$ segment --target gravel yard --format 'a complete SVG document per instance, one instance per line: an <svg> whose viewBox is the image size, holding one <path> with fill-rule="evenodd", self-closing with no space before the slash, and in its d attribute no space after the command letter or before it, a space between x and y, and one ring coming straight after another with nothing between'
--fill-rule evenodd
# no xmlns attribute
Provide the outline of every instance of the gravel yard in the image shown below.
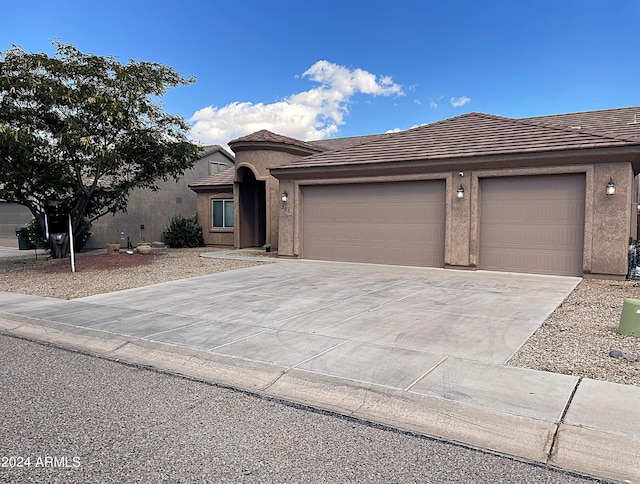
<svg viewBox="0 0 640 484"><path fill-rule="evenodd" d="M71 273L70 259L47 260L46 256L38 256L37 261L33 255L0 259L0 291L14 292L33 295L66 299L71 299L160 283L164 282L253 266L260 263L236 260L201 258L199 254L222 249L204 248L193 249L172 249L154 250L150 255L131 254L121 251L119 255L107 255L104 250L79 254L76 258L76 273Z"/></svg>
<svg viewBox="0 0 640 484"><path fill-rule="evenodd" d="M619 350L629 358L640 355L640 338L618 335L617 330L624 298L640 299L640 283L635 281L618 281L585 279L510 360L509 365L640 386L640 362L624 358L609 357L610 350ZM0 291L13 292L66 299L75 298L252 266L260 263L258 257L253 261L201 258L200 253L216 251L211 248L157 250L148 256L136 254L107 255L103 251L81 254L76 259L76 273L71 273L69 260L48 260L42 255L36 260L33 255L0 259ZM270 254L248 252L242 255L265 256Z"/></svg>
<svg viewBox="0 0 640 484"><path fill-rule="evenodd" d="M509 365L578 376L624 384L640 385L640 361L630 361L625 358L613 358L609 356L610 350L619 350L631 357L635 356L640 357L640 338L633 336L622 336L617 332L623 304L625 298L640 299L640 283L636 281L619 281L592 279L583 279L578 286L510 360Z"/></svg>

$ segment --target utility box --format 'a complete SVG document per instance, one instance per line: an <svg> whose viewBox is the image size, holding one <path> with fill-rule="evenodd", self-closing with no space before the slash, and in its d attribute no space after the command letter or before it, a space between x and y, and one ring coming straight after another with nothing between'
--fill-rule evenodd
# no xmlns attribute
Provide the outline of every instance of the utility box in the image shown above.
<svg viewBox="0 0 640 484"><path fill-rule="evenodd" d="M640 337L640 300L634 299L625 299L619 325L618 332L623 335L628 335Z"/></svg>

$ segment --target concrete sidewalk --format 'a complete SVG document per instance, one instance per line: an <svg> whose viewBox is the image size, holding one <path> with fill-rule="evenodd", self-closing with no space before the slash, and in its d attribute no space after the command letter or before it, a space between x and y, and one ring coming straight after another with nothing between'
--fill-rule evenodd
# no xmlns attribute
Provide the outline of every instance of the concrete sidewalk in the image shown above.
<svg viewBox="0 0 640 484"><path fill-rule="evenodd" d="M70 301L0 293L0 331L116 359L152 367L433 436L589 474L616 479L640 479L640 409L640 388L504 366L504 362L516 351L578 283L576 278L386 266L288 261Z"/></svg>
<svg viewBox="0 0 640 484"><path fill-rule="evenodd" d="M21 250L15 247L0 246L0 258L18 257L22 256L35 258L40 257L48 257L48 252L42 249L33 249Z"/></svg>

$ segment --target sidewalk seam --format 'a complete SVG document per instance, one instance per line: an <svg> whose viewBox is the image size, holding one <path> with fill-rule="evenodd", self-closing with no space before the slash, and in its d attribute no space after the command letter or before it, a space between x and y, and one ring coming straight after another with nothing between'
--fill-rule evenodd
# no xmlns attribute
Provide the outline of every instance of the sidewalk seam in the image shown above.
<svg viewBox="0 0 640 484"><path fill-rule="evenodd" d="M579 376L577 381L566 403L561 416L557 424L552 440L547 457L547 465L551 464L554 455L557 451L558 441L558 436L561 426L564 422L566 416L576 393L583 378L582 376Z"/></svg>

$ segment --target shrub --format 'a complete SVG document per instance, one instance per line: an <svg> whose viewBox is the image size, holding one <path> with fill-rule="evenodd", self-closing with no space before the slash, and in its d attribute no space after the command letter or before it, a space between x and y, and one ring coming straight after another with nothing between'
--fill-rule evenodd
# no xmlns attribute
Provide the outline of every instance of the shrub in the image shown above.
<svg viewBox="0 0 640 484"><path fill-rule="evenodd" d="M202 230L197 221L197 213L190 217L186 217L179 215L173 217L170 221L169 225L163 233L165 242L170 248L183 248L200 247L204 246L204 242Z"/></svg>

